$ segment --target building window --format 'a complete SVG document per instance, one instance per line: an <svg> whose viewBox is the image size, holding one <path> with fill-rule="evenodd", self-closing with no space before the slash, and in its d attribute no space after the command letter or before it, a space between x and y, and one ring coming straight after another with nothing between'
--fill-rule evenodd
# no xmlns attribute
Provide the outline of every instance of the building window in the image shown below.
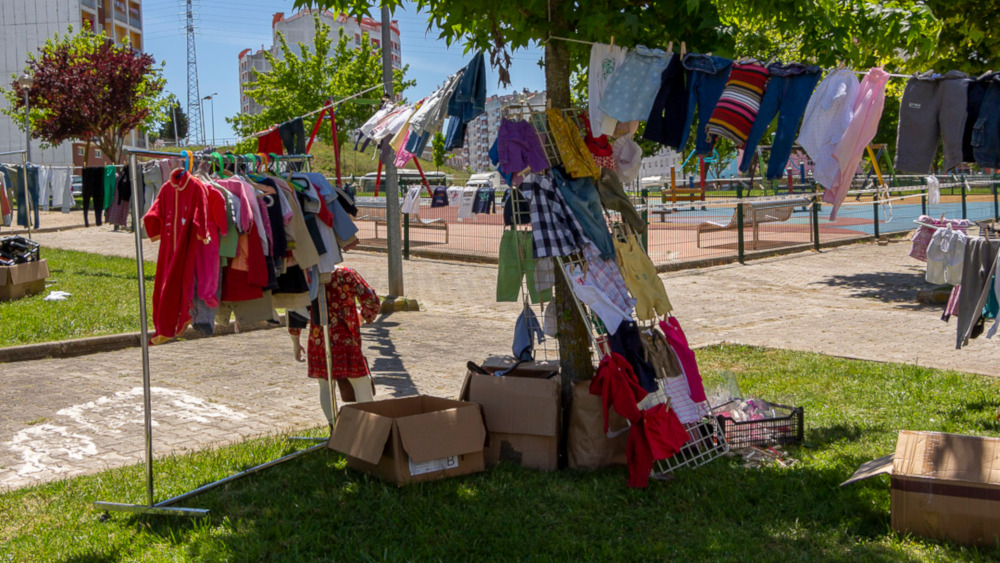
<svg viewBox="0 0 1000 563"><path fill-rule="evenodd" d="M102 151L99 149L95 149L94 152L94 158L98 158L98 159L103 157Z"/></svg>
<svg viewBox="0 0 1000 563"><path fill-rule="evenodd" d="M77 147L77 155L81 157L85 156L85 151L84 147Z"/></svg>

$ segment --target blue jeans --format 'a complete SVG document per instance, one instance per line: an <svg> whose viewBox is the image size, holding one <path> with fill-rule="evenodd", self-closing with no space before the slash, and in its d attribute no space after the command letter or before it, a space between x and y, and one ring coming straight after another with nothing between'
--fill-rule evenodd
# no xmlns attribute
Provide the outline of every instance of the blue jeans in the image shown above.
<svg viewBox="0 0 1000 563"><path fill-rule="evenodd" d="M996 168L1000 167L1000 81L994 80L990 82L982 101L978 118L973 126L971 137L971 144L976 162L983 167Z"/></svg>
<svg viewBox="0 0 1000 563"><path fill-rule="evenodd" d="M580 225L586 237L592 241L599 250L601 258L608 260L615 258L614 245L604 216L599 194L591 178L571 179L558 169L553 169L553 175L556 185L567 204Z"/></svg>
<svg viewBox="0 0 1000 563"><path fill-rule="evenodd" d="M683 66L690 71L688 83L689 87L689 97L683 135L680 145L681 149L686 146L695 113L695 107L698 106L698 127L695 150L695 154L706 154L712 152L713 144L708 137L705 128L725 87L732 64L732 60L721 57L698 54L688 54L683 61Z"/></svg>
<svg viewBox="0 0 1000 563"><path fill-rule="evenodd" d="M816 66L791 63L786 65L775 64L769 65L770 78L754 123L750 131L739 168L740 172L746 172L749 168L758 144L777 114L777 122L775 136L771 146L766 179L777 179L782 177L803 115L812 93L820 77L820 70Z"/></svg>

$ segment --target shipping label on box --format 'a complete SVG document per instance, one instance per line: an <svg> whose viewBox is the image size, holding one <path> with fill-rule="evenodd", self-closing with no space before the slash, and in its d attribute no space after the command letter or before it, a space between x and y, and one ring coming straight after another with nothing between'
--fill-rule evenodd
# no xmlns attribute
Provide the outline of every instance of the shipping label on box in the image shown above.
<svg viewBox="0 0 1000 563"><path fill-rule="evenodd" d="M458 456L453 455L445 458L423 462L415 462L409 458L409 467L410 475L414 476L457 468L459 464Z"/></svg>

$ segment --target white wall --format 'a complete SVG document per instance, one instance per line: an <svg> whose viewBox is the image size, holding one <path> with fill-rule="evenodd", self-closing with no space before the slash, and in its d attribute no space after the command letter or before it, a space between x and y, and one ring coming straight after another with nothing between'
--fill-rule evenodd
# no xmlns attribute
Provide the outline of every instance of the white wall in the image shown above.
<svg viewBox="0 0 1000 563"><path fill-rule="evenodd" d="M57 33L65 33L67 26L71 24L78 30L81 25L79 0L0 0L0 88L9 89L12 74L20 75L26 65L29 54L36 53L45 40ZM36 140L32 145L32 162L71 166L72 162L71 144L67 142L59 147L43 150ZM25 133L7 116L0 113L0 152L23 149L25 145ZM0 161L15 161L10 157L0 157ZM6 101L0 98L0 107L6 107Z"/></svg>

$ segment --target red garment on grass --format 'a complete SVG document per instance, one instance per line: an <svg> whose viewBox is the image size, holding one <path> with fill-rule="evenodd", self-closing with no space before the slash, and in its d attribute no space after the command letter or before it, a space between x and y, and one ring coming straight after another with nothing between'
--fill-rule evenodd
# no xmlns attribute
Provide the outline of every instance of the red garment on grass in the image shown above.
<svg viewBox="0 0 1000 563"><path fill-rule="evenodd" d="M181 333L191 321L189 310L194 293L196 255L210 238L207 215L208 187L181 168L171 174L143 219L146 230L151 239L160 241L153 293L153 321L156 333L152 340L154 344L174 337Z"/></svg>
<svg viewBox="0 0 1000 563"><path fill-rule="evenodd" d="M273 128L272 130L258 138L258 153L262 153L266 154L273 153L280 155L284 154L284 146L277 128Z"/></svg>
<svg viewBox="0 0 1000 563"><path fill-rule="evenodd" d="M324 286L328 312L332 378L339 379L368 376L368 366L362 351L358 305L360 305L360 318L367 322L374 321L379 309L379 299L376 293L360 274L348 267L337 267L332 273L331 281ZM327 379L324 339L321 326L311 324L307 349L309 378ZM290 334L299 334L301 329L289 328Z"/></svg>
<svg viewBox="0 0 1000 563"><path fill-rule="evenodd" d="M648 394L639 384L631 366L623 356L613 352L601 361L590 386L590 394L601 395L606 433L608 428L608 406L613 407L618 414L630 421L630 426L626 449L629 474L628 487L646 488L655 459L667 459L677 453L690 438L674 412L662 403L641 411L636 404Z"/></svg>

